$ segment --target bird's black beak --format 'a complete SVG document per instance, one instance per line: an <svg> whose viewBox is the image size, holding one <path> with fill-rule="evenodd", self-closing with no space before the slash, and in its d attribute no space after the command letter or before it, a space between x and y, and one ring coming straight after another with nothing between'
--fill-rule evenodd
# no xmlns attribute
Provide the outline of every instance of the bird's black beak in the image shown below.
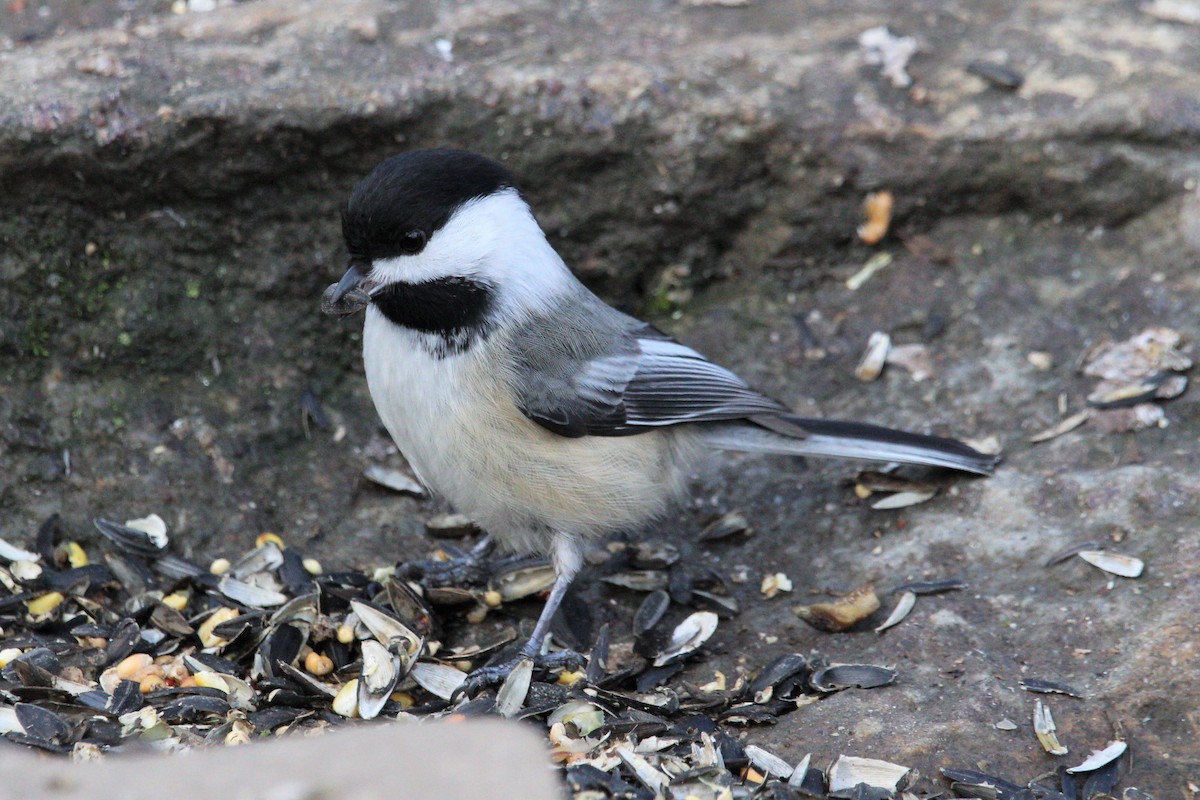
<svg viewBox="0 0 1200 800"><path fill-rule="evenodd" d="M330 285L322 295L321 309L323 313L341 317L349 316L365 308L370 303L370 297L363 285L366 281L364 276L356 264L352 263L337 284Z"/></svg>
<svg viewBox="0 0 1200 800"><path fill-rule="evenodd" d="M341 301L350 291L358 287L363 282L363 276L356 265L352 264L346 271L335 287L330 299L334 303Z"/></svg>

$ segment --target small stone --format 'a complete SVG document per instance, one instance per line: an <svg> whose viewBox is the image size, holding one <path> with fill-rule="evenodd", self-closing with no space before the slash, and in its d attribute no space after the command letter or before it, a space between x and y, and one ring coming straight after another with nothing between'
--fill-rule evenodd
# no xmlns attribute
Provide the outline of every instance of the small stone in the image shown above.
<svg viewBox="0 0 1200 800"><path fill-rule="evenodd" d="M1049 371L1053 366L1053 359L1051 354L1043 351L1032 351L1027 354L1026 359L1034 368L1040 371Z"/></svg>

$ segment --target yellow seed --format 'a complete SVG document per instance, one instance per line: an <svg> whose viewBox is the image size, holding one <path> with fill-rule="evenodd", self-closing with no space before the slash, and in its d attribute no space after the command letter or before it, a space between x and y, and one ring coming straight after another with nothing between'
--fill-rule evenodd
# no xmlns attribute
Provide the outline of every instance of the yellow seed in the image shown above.
<svg viewBox="0 0 1200 800"><path fill-rule="evenodd" d="M286 546L280 536L271 532L267 532L259 535L256 539L256 547L263 547L270 543L276 545L280 550L285 549Z"/></svg>
<svg viewBox="0 0 1200 800"><path fill-rule="evenodd" d="M49 613L55 609L62 603L65 598L60 592L50 592L28 601L28 609L30 614L34 616L40 616Z"/></svg>
<svg viewBox="0 0 1200 800"><path fill-rule="evenodd" d="M473 663L471 660L463 659L452 663L453 667L464 673L468 673L472 671Z"/></svg>
<svg viewBox="0 0 1200 800"><path fill-rule="evenodd" d="M168 681L173 683L177 683L190 676L190 672L186 662L183 657L178 655L171 658L169 662L162 665L163 672Z"/></svg>
<svg viewBox="0 0 1200 800"><path fill-rule="evenodd" d="M197 633L204 647L221 647L229 642L213 633L214 628L222 623L238 617L239 609L222 607L218 609L202 623Z"/></svg>
<svg viewBox="0 0 1200 800"><path fill-rule="evenodd" d="M18 657L24 652L18 648L6 648L0 651L0 669L6 666Z"/></svg>
<svg viewBox="0 0 1200 800"><path fill-rule="evenodd" d="M84 646L97 649L107 647L107 640L102 637L79 637L79 641Z"/></svg>
<svg viewBox="0 0 1200 800"><path fill-rule="evenodd" d="M311 652L304 658L304 667L306 671L313 675L318 677L326 675L333 671L334 665L332 659L328 657L315 652Z"/></svg>
<svg viewBox="0 0 1200 800"><path fill-rule="evenodd" d="M346 644L350 644L355 640L354 627L348 624L341 624L336 631L336 637L339 643Z"/></svg>
<svg viewBox="0 0 1200 800"><path fill-rule="evenodd" d="M585 673L577 671L563 670L559 675L557 681L558 685L569 686L585 678Z"/></svg>
<svg viewBox="0 0 1200 800"><path fill-rule="evenodd" d="M480 624L486 619L489 609L487 605L479 604L466 613L465 617L469 624Z"/></svg>
<svg viewBox="0 0 1200 800"><path fill-rule="evenodd" d="M228 572L232 565L228 559L224 558L217 558L210 564L210 573L214 575L222 575Z"/></svg>
<svg viewBox="0 0 1200 800"><path fill-rule="evenodd" d="M179 682L179 686L186 688L195 687L199 685L194 676L188 675Z"/></svg>
<svg viewBox="0 0 1200 800"><path fill-rule="evenodd" d="M217 689L227 694L229 693L229 686L222 676L214 672L203 670L198 672L193 676L197 686Z"/></svg>
<svg viewBox="0 0 1200 800"><path fill-rule="evenodd" d="M180 591L166 595L162 600L163 604L177 611L182 612L187 606L190 599L188 593Z"/></svg>
<svg viewBox="0 0 1200 800"><path fill-rule="evenodd" d="M415 703L413 696L410 693L402 691L396 691L391 696L391 700L395 702L404 710L412 707Z"/></svg>
<svg viewBox="0 0 1200 800"><path fill-rule="evenodd" d="M495 608L500 606L502 602L502 596L500 592L495 590L487 590L483 596L483 601L488 607Z"/></svg>
<svg viewBox="0 0 1200 800"><path fill-rule="evenodd" d="M151 672L143 677L139 683L139 689L142 694L147 694L167 687L167 682L162 676Z"/></svg>
<svg viewBox="0 0 1200 800"><path fill-rule="evenodd" d="M66 548L68 561L72 567L77 568L83 567L88 565L89 561L87 554L79 544L75 542L68 542Z"/></svg>
<svg viewBox="0 0 1200 800"><path fill-rule="evenodd" d="M358 679L352 679L342 686L333 699L331 706L333 712L347 718L355 718L358 714L357 692L358 686Z"/></svg>
<svg viewBox="0 0 1200 800"><path fill-rule="evenodd" d="M153 665L153 658L147 654L138 653L128 656L116 665L116 674L119 679L124 680L134 679L134 677Z"/></svg>
<svg viewBox="0 0 1200 800"><path fill-rule="evenodd" d="M34 561L24 560L17 560L12 563L10 567L10 573L12 577L21 582L30 582L35 581L42 576L43 570L42 566ZM16 591L15 586L8 586L11 590ZM6 580L6 584L10 583Z"/></svg>
<svg viewBox="0 0 1200 800"><path fill-rule="evenodd" d="M309 574L316 576L321 575L323 571L321 563L316 558L307 558L302 561L302 563L305 569Z"/></svg>
<svg viewBox="0 0 1200 800"><path fill-rule="evenodd" d="M244 720L238 720L233 723L231 728L224 740L225 746L236 746L249 743L251 740L251 735L253 731L252 726Z"/></svg>

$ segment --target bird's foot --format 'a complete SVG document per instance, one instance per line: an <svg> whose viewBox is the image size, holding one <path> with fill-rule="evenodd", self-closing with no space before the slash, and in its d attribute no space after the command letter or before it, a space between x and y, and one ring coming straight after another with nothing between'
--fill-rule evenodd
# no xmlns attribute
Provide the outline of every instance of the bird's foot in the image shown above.
<svg viewBox="0 0 1200 800"><path fill-rule="evenodd" d="M586 659L581 654L571 650L563 650L557 652L530 656L524 650L515 657L500 664L485 666L472 671L454 693L451 699L456 700L461 696L471 698L487 687L502 684L524 660L533 659L533 673L545 673L565 669L576 669L584 665Z"/></svg>
<svg viewBox="0 0 1200 800"><path fill-rule="evenodd" d="M396 572L402 577L419 581L427 587L460 586L483 586L492 578L494 567L487 562L495 546L490 537L486 537L467 552L458 551L456 555L446 560L425 559L402 563Z"/></svg>

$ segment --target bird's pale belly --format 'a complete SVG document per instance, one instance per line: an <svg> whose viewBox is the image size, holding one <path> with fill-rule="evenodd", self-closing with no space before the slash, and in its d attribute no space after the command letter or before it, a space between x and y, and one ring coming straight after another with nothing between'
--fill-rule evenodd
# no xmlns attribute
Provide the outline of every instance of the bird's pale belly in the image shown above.
<svg viewBox="0 0 1200 800"><path fill-rule="evenodd" d="M674 431L657 431L635 436L566 438L549 432L524 416L513 402L508 376L495 370L501 359L487 357L493 341L478 343L465 353L436 360L415 343L416 334L394 328L369 314L364 335L364 354L369 388L379 414L396 443L424 483L503 542L518 550L547 550L555 533L580 538L618 529L636 527L661 513L682 489L690 439Z"/></svg>

